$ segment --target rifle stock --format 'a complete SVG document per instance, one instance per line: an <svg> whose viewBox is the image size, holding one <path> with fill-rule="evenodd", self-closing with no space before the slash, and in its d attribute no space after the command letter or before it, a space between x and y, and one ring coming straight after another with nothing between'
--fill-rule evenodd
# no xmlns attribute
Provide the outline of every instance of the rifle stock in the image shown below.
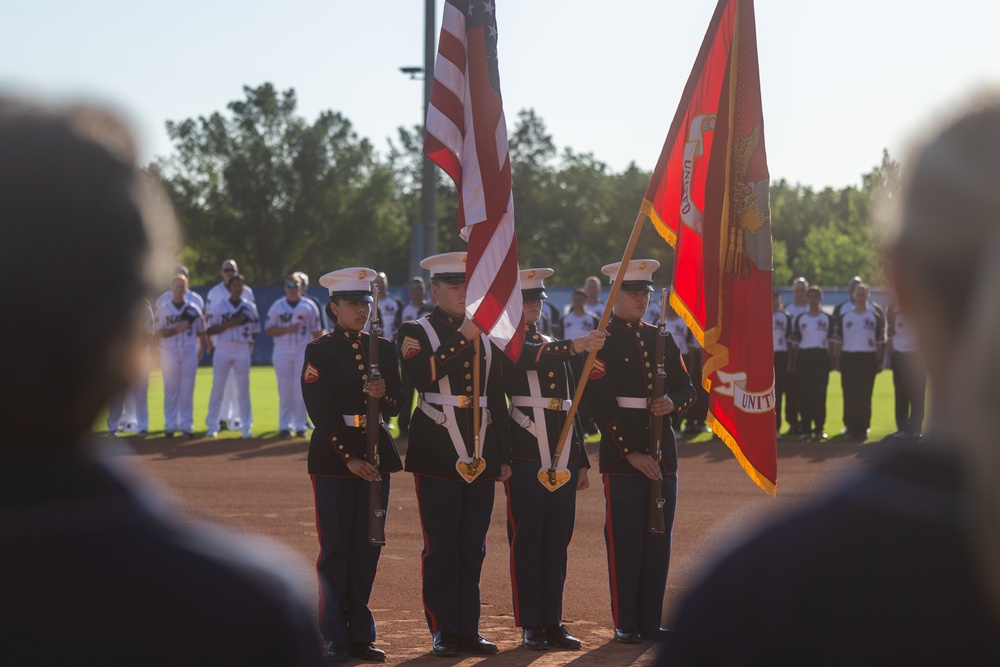
<svg viewBox="0 0 1000 667"><path fill-rule="evenodd" d="M368 540L371 545L383 546L385 542L384 526L385 510L381 504L382 485L381 481L369 482L369 505ZM377 468L379 463L378 456L378 444L380 432L380 399L368 395L366 409L366 457L368 462ZM378 342L382 331L378 305L378 288L373 284L373 298L369 345L369 381L381 379L378 357Z"/></svg>
<svg viewBox="0 0 1000 667"><path fill-rule="evenodd" d="M656 373L653 380L652 398L658 398L664 394L666 373L665 368L665 344L667 333L665 318L665 311L667 307L667 291L664 287L661 293L661 310L655 354L656 364ZM647 511L647 532L659 535L665 534L665 524L662 510L666 500L661 495L662 482L651 480L649 484ZM662 458L661 444L662 432L664 418L651 414L649 431L650 443L650 450L658 466Z"/></svg>

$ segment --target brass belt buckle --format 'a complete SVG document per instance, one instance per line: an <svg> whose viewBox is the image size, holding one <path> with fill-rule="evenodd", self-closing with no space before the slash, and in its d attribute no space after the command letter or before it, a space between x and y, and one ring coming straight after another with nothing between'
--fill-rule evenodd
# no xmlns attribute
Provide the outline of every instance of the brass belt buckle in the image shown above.
<svg viewBox="0 0 1000 667"><path fill-rule="evenodd" d="M562 408L563 400L559 398L555 397L549 397L548 400L547 409L556 411L560 411Z"/></svg>
<svg viewBox="0 0 1000 667"><path fill-rule="evenodd" d="M362 428L366 426L367 419L367 415L354 415L354 426L358 428Z"/></svg>
<svg viewBox="0 0 1000 667"><path fill-rule="evenodd" d="M464 395L457 396L458 407L463 408L469 408L473 407L472 397Z"/></svg>

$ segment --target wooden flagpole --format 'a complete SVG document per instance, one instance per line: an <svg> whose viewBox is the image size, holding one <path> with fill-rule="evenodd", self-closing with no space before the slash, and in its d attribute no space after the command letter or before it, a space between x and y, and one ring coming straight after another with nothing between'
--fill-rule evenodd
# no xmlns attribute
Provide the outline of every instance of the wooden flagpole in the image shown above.
<svg viewBox="0 0 1000 667"><path fill-rule="evenodd" d="M591 371L596 360L596 352L589 352L586 360L564 423L549 470L539 470L539 480L546 486L553 490L566 483L567 479L557 480L556 467L570 430L573 425L575 416ZM623 276L636 247L643 224L647 216L644 211L640 210L633 227L632 231L610 291L608 299L598 326L598 330L605 331L621 286Z"/></svg>

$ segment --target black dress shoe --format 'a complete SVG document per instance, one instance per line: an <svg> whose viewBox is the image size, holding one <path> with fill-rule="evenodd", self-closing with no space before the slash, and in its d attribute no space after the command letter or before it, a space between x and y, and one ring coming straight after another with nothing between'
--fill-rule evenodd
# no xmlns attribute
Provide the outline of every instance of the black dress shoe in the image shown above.
<svg viewBox="0 0 1000 667"><path fill-rule="evenodd" d="M295 432L296 438L305 438L306 434L306 430L299 430Z"/></svg>
<svg viewBox="0 0 1000 667"><path fill-rule="evenodd" d="M277 438L282 439L289 439L291 436L291 432L287 430L281 430L278 434Z"/></svg>
<svg viewBox="0 0 1000 667"><path fill-rule="evenodd" d="M326 656L330 662L347 662L350 658L350 644L329 642L327 647Z"/></svg>
<svg viewBox="0 0 1000 667"><path fill-rule="evenodd" d="M641 635L635 629L624 629L616 628L614 632L614 638L617 642L625 644L632 644L641 643L642 639Z"/></svg>
<svg viewBox="0 0 1000 667"><path fill-rule="evenodd" d="M433 646L432 651L434 655L444 657L458 656L458 647L454 637L448 633L440 631L433 634Z"/></svg>
<svg viewBox="0 0 1000 667"><path fill-rule="evenodd" d="M562 625L546 625L544 628L547 644L552 648L564 650L578 650L582 647L580 640L570 635Z"/></svg>
<svg viewBox="0 0 1000 667"><path fill-rule="evenodd" d="M548 646L546 639L546 634L542 627L525 627L523 631L522 644L525 648L532 650L546 650Z"/></svg>
<svg viewBox="0 0 1000 667"><path fill-rule="evenodd" d="M496 654L500 651L496 645L486 640L480 634L474 635L457 635L456 638L458 649L461 651L478 655L491 655Z"/></svg>
<svg viewBox="0 0 1000 667"><path fill-rule="evenodd" d="M369 643L360 642L350 644L350 656L361 660L373 662L383 662L387 659L385 652L375 647L373 643Z"/></svg>

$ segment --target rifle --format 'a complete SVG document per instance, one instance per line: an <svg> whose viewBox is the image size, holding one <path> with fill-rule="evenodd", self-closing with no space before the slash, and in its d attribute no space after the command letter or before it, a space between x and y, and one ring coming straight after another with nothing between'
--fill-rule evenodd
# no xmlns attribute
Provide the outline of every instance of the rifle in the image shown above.
<svg viewBox="0 0 1000 667"><path fill-rule="evenodd" d="M369 521L368 540L371 545L385 546L384 521L386 512L381 503L382 481L373 481L369 487ZM368 395L367 400L366 427L366 457L368 462L377 468L379 464L378 447L380 432L380 399ZM369 381L381 379L378 358L379 338L382 332L378 303L378 287L373 283L372 288L373 299L369 343Z"/></svg>
<svg viewBox="0 0 1000 667"><path fill-rule="evenodd" d="M668 334L666 324L665 312L667 307L667 290L663 288L661 294L661 310L655 354L656 364L656 372L653 382L652 398L658 398L664 394L666 374L665 367L665 342ZM665 534L665 526L662 510L666 501L660 494L662 482L650 480L649 486L647 512L647 531L652 534L661 535ZM663 422L663 417L651 414L649 431L650 443L650 450L658 466L662 458L661 441Z"/></svg>

